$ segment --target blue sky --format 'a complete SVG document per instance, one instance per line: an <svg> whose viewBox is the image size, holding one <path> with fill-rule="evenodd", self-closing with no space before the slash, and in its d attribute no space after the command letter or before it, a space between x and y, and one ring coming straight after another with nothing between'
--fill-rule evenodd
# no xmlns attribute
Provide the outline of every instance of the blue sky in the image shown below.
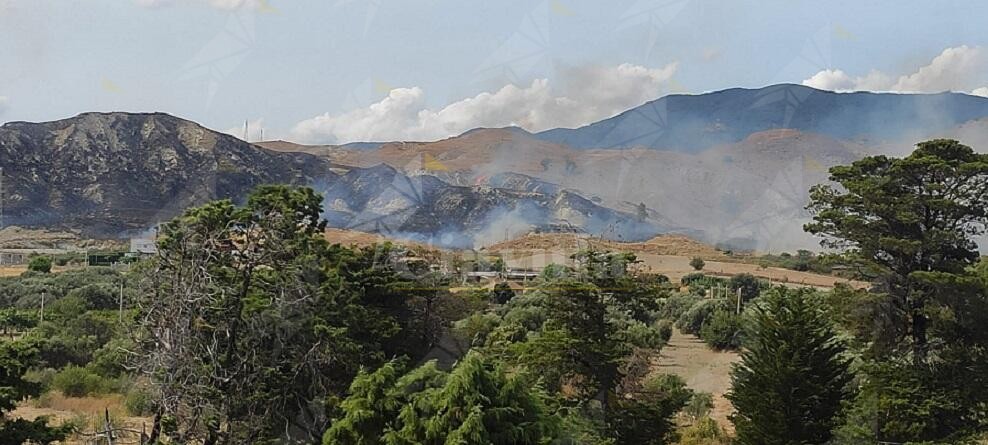
<svg viewBox="0 0 988 445"><path fill-rule="evenodd" d="M328 143L375 139L436 139L476 126L520 125L532 130L585 124L673 91L695 93L734 87L756 87L779 82L803 83L835 90L924 91L954 90L988 95L988 2L732 1L614 1L278 0L0 0L0 121L60 119L86 111L164 111L202 123L211 128L234 131L248 119L269 138Z"/></svg>

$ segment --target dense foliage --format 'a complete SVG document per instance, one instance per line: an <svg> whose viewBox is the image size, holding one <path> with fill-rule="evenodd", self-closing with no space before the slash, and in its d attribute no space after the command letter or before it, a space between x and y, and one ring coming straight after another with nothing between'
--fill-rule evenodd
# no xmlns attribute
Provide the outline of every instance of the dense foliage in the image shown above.
<svg viewBox="0 0 988 445"><path fill-rule="evenodd" d="M389 244L344 248L325 239L321 197L308 188L262 186L242 205L220 200L188 211L160 228L159 254L122 268L33 266L18 277L0 278L0 443L53 442L72 432L72 421L53 428L44 417L30 422L9 415L15 407L53 397L120 397L130 414L150 417L152 443L480 444L778 444L971 443L988 431L988 262L979 257L974 240L988 224L988 157L950 140L924 142L906 159L877 156L832 169L832 184L812 188L808 231L822 236L833 252L822 257L807 251L760 257L770 265L825 273L835 263L872 285L840 285L831 290L776 288L748 273L732 277L692 272L673 284L665 276L645 274L633 254L587 250L576 252L565 265L549 264L536 279L510 283L502 272L491 286L467 285L466 270L510 272L505 259L473 253L446 260ZM733 434L722 429L723 398L691 390L683 379L656 366L667 343L693 335L713 349L740 351L728 398L735 408Z"/></svg>

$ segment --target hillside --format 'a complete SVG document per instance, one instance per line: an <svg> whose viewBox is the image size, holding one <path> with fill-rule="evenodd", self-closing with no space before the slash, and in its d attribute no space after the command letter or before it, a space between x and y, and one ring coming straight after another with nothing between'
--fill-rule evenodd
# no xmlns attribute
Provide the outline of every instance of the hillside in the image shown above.
<svg viewBox="0 0 988 445"><path fill-rule="evenodd" d="M636 215L611 209L596 203L572 191L548 186L535 190L515 190L484 185L470 186L452 185L432 175L409 175L391 166L380 164L369 168L355 168L331 180L319 190L325 197L325 215L331 226L381 234L398 239L408 239L446 247L469 248L531 231L549 231L562 230L590 233L602 233L614 239L645 239L666 229Z"/></svg>
<svg viewBox="0 0 988 445"><path fill-rule="evenodd" d="M220 198L240 199L254 186L267 183L307 184L327 173L324 161L314 156L292 153L278 153L259 148L228 135L207 129L195 123L165 114L86 113L69 119L40 123L14 122L0 126L0 164L4 172L4 198L6 223L28 226L79 228L88 235L110 235L125 231L140 230L172 217L186 208Z"/></svg>

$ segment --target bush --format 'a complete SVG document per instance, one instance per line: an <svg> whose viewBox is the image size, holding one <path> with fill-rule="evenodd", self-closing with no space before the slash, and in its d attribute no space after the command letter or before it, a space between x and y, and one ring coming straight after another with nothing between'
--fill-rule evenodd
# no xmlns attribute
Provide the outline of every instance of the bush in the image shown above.
<svg viewBox="0 0 988 445"><path fill-rule="evenodd" d="M703 269L705 265L705 263L703 259L699 257L693 257L689 263L692 268L697 271L699 271Z"/></svg>
<svg viewBox="0 0 988 445"><path fill-rule="evenodd" d="M86 368L70 365L61 370L53 377L52 384L52 388L61 392L68 397L84 397L93 394L99 394L111 391L113 383Z"/></svg>
<svg viewBox="0 0 988 445"><path fill-rule="evenodd" d="M99 284L90 284L70 290L65 297L77 297L85 301L88 308L97 310L114 309L118 307L119 303L119 298L118 291L106 283Z"/></svg>
<svg viewBox="0 0 988 445"><path fill-rule="evenodd" d="M717 309L727 310L727 301L723 299L705 299L696 303L677 320L676 325L682 332L690 334L699 335L702 328L711 318Z"/></svg>
<svg viewBox="0 0 988 445"><path fill-rule="evenodd" d="M750 274L740 274L732 277L728 284L728 288L733 292L737 292L738 289L741 289L742 302L747 302L759 296L761 289L761 282L754 276Z"/></svg>
<svg viewBox="0 0 988 445"><path fill-rule="evenodd" d="M661 319L663 320L658 320L655 324L656 329L659 333L660 339L661 337L664 343L668 343L671 337L673 328L673 322L667 319Z"/></svg>
<svg viewBox="0 0 988 445"><path fill-rule="evenodd" d="M741 332L742 330L740 320L741 317L728 310L716 310L708 322L704 324L700 331L699 337L710 346L715 349L721 350L726 349L738 349L741 345Z"/></svg>
<svg viewBox="0 0 988 445"><path fill-rule="evenodd" d="M491 292L491 299L494 303L499 304L505 304L513 298L515 297L515 293L507 282L501 282L496 284Z"/></svg>
<svg viewBox="0 0 988 445"><path fill-rule="evenodd" d="M52 268L52 258L48 256L36 256L30 260L27 267L28 271L36 272L44 274L50 273Z"/></svg>
<svg viewBox="0 0 988 445"><path fill-rule="evenodd" d="M682 285L687 286L699 281L702 281L706 279L706 277L703 273L697 272L693 272L695 273L690 273L683 276L680 281Z"/></svg>
<svg viewBox="0 0 988 445"><path fill-rule="evenodd" d="M134 386L125 394L124 405L130 415L135 416L148 416L153 413L152 398L149 392L148 392L143 388L136 386Z"/></svg>
<svg viewBox="0 0 988 445"><path fill-rule="evenodd" d="M703 299L698 296L690 294L678 294L671 297L664 299L658 312L658 318L677 321L682 315L696 304Z"/></svg>
<svg viewBox="0 0 988 445"><path fill-rule="evenodd" d="M660 348L666 344L667 339L663 339L661 333L657 328L649 326L639 322L631 322L623 331L626 342L640 348L655 349Z"/></svg>
<svg viewBox="0 0 988 445"><path fill-rule="evenodd" d="M696 422L708 415L713 406L713 399L711 393L701 392L696 392L684 408L684 413L690 417L691 421Z"/></svg>
<svg viewBox="0 0 988 445"><path fill-rule="evenodd" d="M680 439L676 445L725 445L730 443L730 440L713 419L704 416L692 425L684 429L680 433Z"/></svg>

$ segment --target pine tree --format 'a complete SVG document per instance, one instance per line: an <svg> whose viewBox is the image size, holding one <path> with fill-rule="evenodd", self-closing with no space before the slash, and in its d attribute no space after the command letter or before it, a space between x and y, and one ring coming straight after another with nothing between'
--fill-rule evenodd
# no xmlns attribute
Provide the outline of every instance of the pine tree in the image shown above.
<svg viewBox="0 0 988 445"><path fill-rule="evenodd" d="M334 422L323 438L323 444L388 445L408 444L519 445L543 443L557 434L559 418L547 412L540 396L521 377L505 375L504 370L488 361L478 352L472 351L449 373L438 370L432 361L398 378L398 365L392 362L371 373L363 373L354 380L350 395L341 405L344 415Z"/></svg>
<svg viewBox="0 0 988 445"><path fill-rule="evenodd" d="M728 396L738 412L731 418L736 426L738 443L754 445L823 444L831 438L832 430L839 420L841 401L847 394L849 381L848 360L843 357L846 348L835 338L835 332L808 290L791 291L781 287L767 294L752 310L751 324L745 333L745 348L741 355L741 362L732 368L732 388Z"/></svg>

